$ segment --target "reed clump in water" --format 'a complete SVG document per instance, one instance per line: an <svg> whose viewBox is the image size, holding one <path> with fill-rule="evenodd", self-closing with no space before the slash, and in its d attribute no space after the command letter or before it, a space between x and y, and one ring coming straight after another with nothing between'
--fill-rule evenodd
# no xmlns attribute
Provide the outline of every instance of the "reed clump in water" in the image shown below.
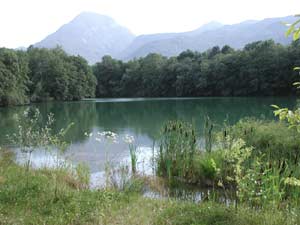
<svg viewBox="0 0 300 225"><path fill-rule="evenodd" d="M157 170L158 174L164 176L168 177L169 181L174 177L178 177L188 179L193 171L193 162L195 154L197 149L195 129L194 130L193 126L187 123L179 121L171 121L166 124L162 130L162 134L159 149L157 157Z"/></svg>

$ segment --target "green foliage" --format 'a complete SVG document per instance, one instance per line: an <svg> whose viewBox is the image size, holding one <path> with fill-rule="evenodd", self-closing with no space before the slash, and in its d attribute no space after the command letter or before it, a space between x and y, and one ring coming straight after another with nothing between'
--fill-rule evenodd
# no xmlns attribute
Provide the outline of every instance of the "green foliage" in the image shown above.
<svg viewBox="0 0 300 225"><path fill-rule="evenodd" d="M100 224L106 212L107 208L120 203L120 201L125 201L121 194L108 191L93 191L79 188L85 186L73 176L72 172L64 170L53 170L49 169L37 170L31 170L29 174L25 175L22 167L12 164L5 167L0 167L1 174L4 178L5 182L0 184L0 222L6 224ZM53 190L59 188L55 196ZM54 178L58 178L60 182L56 182Z"/></svg>
<svg viewBox="0 0 300 225"><path fill-rule="evenodd" d="M0 106L13 105L18 105L25 104L29 102L28 93L27 94L29 82L28 75L29 70L28 65L28 59L27 54L20 51L16 51L4 48L0 48Z"/></svg>
<svg viewBox="0 0 300 225"><path fill-rule="evenodd" d="M142 58L135 59L128 62L122 62L107 56L94 66L94 73L98 81L96 96L99 97L167 97L226 96L278 96L295 94L296 90L290 88L291 84L297 80L297 72L290 70L299 63L300 57L299 47L296 42L288 46L283 46L275 43L271 40L248 43L242 50L234 50L229 46L224 46L221 50L218 46L201 53L188 50L181 53L176 57L167 58L157 54L150 54Z"/></svg>
<svg viewBox="0 0 300 225"><path fill-rule="evenodd" d="M111 56L105 56L102 58L102 62L98 62L93 66L93 70L94 74L97 79L96 96L107 97L117 97L120 90L119 89L119 83L121 79L122 74L124 73L124 69L123 64L122 62L114 59L113 60Z"/></svg>
<svg viewBox="0 0 300 225"><path fill-rule="evenodd" d="M16 115L16 120L18 124L18 132L8 136L8 138L12 144L16 146L21 152L26 154L27 156L26 168L29 170L31 163L31 155L33 151L40 147L44 147L50 145L50 138L51 134L50 133L51 129L50 127L54 120L53 115L49 115L45 126L43 127L40 126L40 113L37 109L35 110L26 110L20 117Z"/></svg>
<svg viewBox="0 0 300 225"><path fill-rule="evenodd" d="M237 210L231 206L226 206L218 204L212 203L202 203L198 204L186 203L173 202L166 207L158 216L154 224L161 225L165 224L180 225L225 225L253 225L257 224L274 225L288 225L296 224L297 218L298 220L298 215L286 214L278 210L274 210L270 209L268 210L254 211L245 207L242 207Z"/></svg>
<svg viewBox="0 0 300 225"><path fill-rule="evenodd" d="M273 121L263 121L251 119L243 119L233 126L229 135L236 138L241 138L245 141L247 146L252 146L254 151L256 155L260 154L264 154L266 158L271 159L293 159L296 161L298 160L300 152L300 137L296 130L290 129L285 123Z"/></svg>
<svg viewBox="0 0 300 225"><path fill-rule="evenodd" d="M96 79L93 74L91 67L88 64L86 60L79 56L68 56L61 48L49 49L40 49L32 47L32 46L28 48L27 52L13 50L2 48L0 50L0 106L13 105L19 105L37 101L53 99L58 100L79 100L85 97L93 97L95 94Z"/></svg>
<svg viewBox="0 0 300 225"><path fill-rule="evenodd" d="M213 140L212 141L213 136L212 133L214 125L213 124L209 117L208 116L205 118L204 127L204 134L205 144L205 148L206 152L211 152L212 148L212 144Z"/></svg>
<svg viewBox="0 0 300 225"><path fill-rule="evenodd" d="M88 189L90 184L90 169L88 165L81 163L77 165L75 169L76 171L76 177L78 181L81 185L81 189L82 188Z"/></svg>
<svg viewBox="0 0 300 225"><path fill-rule="evenodd" d="M128 187L126 192L116 192L109 190L92 190L79 188L84 186L77 182L80 182L72 171L64 170L42 169L31 170L29 175L30 177L27 188L25 185L26 176L23 172L23 168L13 163L7 164L1 162L7 160L6 156L1 155L0 160L0 222L4 224L201 224L206 225L216 224L233 225L237 224L295 225L299 220L299 208L289 211L274 209L262 209L258 211L251 209L241 205L238 209L228 206L211 202L206 202L198 204L189 202L182 202L169 200L149 199L133 193L137 191L141 186L141 179L135 179ZM59 194L56 199L53 194L54 184L53 176L54 177L59 177Z"/></svg>
<svg viewBox="0 0 300 225"><path fill-rule="evenodd" d="M157 171L159 175L167 176L171 180L176 176L180 178L189 179L191 178L193 171L193 162L196 151L196 138L195 129L189 124L184 122L178 121L170 121L163 127L159 150L157 157Z"/></svg>
<svg viewBox="0 0 300 225"><path fill-rule="evenodd" d="M215 179L219 169L217 167L216 163L213 158L205 158L200 161L201 173L201 175L206 179L214 180Z"/></svg>
<svg viewBox="0 0 300 225"><path fill-rule="evenodd" d="M38 109L29 109L24 111L24 113L20 117L16 115L16 121L18 125L18 131L7 137L13 145L18 148L21 152L27 155L26 169L29 170L31 163L31 156L32 152L39 148L45 148L51 150L50 148L55 148L58 150L57 155L57 167L59 166L58 154L63 153L67 149L68 145L64 140L67 132L73 124L71 124L65 129L61 129L57 134L53 134L51 126L53 125L54 119L53 114L49 114L45 124L41 124L42 117Z"/></svg>
<svg viewBox="0 0 300 225"><path fill-rule="evenodd" d="M245 141L245 145L252 149L250 154L243 154L239 156L245 157L242 163L233 162L231 165L234 169L234 175L234 180L237 186L238 196L241 201L245 202L254 207L264 207L268 206L275 207L282 207L286 204L290 204L297 205L298 203L300 188L296 185L300 176L299 165L299 133L294 129L290 129L287 124L282 122L266 121L260 121L248 119L241 121L232 127L229 139L236 138L241 138ZM230 154L225 162L235 157ZM225 177L223 169L221 169L222 177ZM222 168L231 168L228 165Z"/></svg>
<svg viewBox="0 0 300 225"><path fill-rule="evenodd" d="M271 167L260 158L256 157L251 164L249 168L246 169L245 174L239 181L238 186L238 193L240 198L242 202L245 202L254 207L260 207L270 205L268 206L278 207L278 204L284 200L285 193L284 184L284 176L281 176L281 170L274 165Z"/></svg>
<svg viewBox="0 0 300 225"><path fill-rule="evenodd" d="M41 49L29 47L27 51L28 52L30 73L29 76L32 84L30 87L30 95L32 101L39 101L51 99L60 100L79 100L85 97L93 97L95 92L96 80L86 60L79 56L68 56L61 48L49 49Z"/></svg>
<svg viewBox="0 0 300 225"><path fill-rule="evenodd" d="M296 40L298 40L300 37L300 26L299 28L300 19L297 19L294 23L290 24L288 24L289 28L286 32L286 36L293 35L293 39ZM296 15L296 17L299 17L300 15Z"/></svg>
<svg viewBox="0 0 300 225"><path fill-rule="evenodd" d="M252 147L247 147L243 139L236 139L228 149L224 149L224 162L223 168L226 168L226 176L224 181L227 182L233 182L238 185L239 185L240 180L244 173L244 165L246 161L251 155L252 151ZM223 173L225 172L224 170Z"/></svg>
<svg viewBox="0 0 300 225"><path fill-rule="evenodd" d="M135 145L131 144L129 146L130 151L131 165L132 173L134 174L136 173L137 159L137 147Z"/></svg>
<svg viewBox="0 0 300 225"><path fill-rule="evenodd" d="M86 97L131 97L167 97L228 96L260 96L291 95L297 92L289 87L297 80L297 72L290 70L299 63L300 57L299 44L295 42L285 47L270 40L247 44L243 50L235 50L226 45L221 48L217 46L202 53L188 50L183 52L176 57L168 58L158 54L150 54L145 57L125 62L120 61L108 56L104 56L101 61L90 67L86 60L79 56L69 56L59 47L52 49L40 49L30 46L26 52L4 49L0 49L0 105L13 105L46 100L79 100Z"/></svg>

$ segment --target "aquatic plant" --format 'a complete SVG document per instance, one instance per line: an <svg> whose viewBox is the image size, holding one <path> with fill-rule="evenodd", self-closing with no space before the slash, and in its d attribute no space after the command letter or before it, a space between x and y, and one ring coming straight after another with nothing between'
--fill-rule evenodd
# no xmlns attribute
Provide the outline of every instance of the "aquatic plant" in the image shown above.
<svg viewBox="0 0 300 225"><path fill-rule="evenodd" d="M133 174L136 174L137 160L137 147L135 143L133 142L135 142L134 137L127 134L126 134L124 138L124 142L128 144L130 153L131 165L131 169Z"/></svg>
<svg viewBox="0 0 300 225"><path fill-rule="evenodd" d="M205 117L204 128L204 132L205 148L206 152L211 152L212 150L213 135L212 133L214 126L209 116L207 116Z"/></svg>
<svg viewBox="0 0 300 225"><path fill-rule="evenodd" d="M159 175L166 176L171 180L176 176L187 179L190 177L193 172L193 162L196 151L196 137L195 130L192 125L181 121L170 121L164 126L162 131L159 149L157 157L157 172Z"/></svg>
<svg viewBox="0 0 300 225"><path fill-rule="evenodd" d="M32 152L42 147L48 146L50 143L51 130L50 126L52 125L54 121L53 114L49 114L45 126L41 127L40 122L41 116L38 109L27 108L21 116L15 114L15 119L18 125L18 130L17 132L7 136L9 140L20 152L25 154L27 158L25 165L27 172L30 168L31 164L31 158Z"/></svg>

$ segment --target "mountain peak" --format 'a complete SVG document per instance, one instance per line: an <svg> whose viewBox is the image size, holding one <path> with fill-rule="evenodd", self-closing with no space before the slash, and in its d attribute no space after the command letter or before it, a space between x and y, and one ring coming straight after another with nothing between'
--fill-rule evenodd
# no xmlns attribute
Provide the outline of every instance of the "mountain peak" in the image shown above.
<svg viewBox="0 0 300 225"><path fill-rule="evenodd" d="M213 21L209 22L205 24L204 24L195 30L191 32L195 33L201 33L203 32L212 30L217 29L225 25L223 25L223 24L217 21Z"/></svg>
<svg viewBox="0 0 300 225"><path fill-rule="evenodd" d="M75 55L81 55L91 63L99 62L104 55L110 55L115 58L128 60L134 58L144 56L150 53L159 53L165 56L171 56L178 55L179 53L188 49L195 51L204 51L217 45L220 46L229 45L234 48L242 48L247 44L251 42L270 39L282 44L287 44L291 42L291 39L284 36L286 28L281 22L292 22L296 19L293 17L269 18L261 20L249 20L239 23L228 25L224 25L217 21L212 21L201 26L193 31L180 33L166 33L147 35L143 35L136 37L126 28L121 26L110 17L92 12L82 12L69 23L64 25L54 33L35 45L37 47L41 47L52 48L58 45L62 46L67 53Z"/></svg>
<svg viewBox="0 0 300 225"><path fill-rule="evenodd" d="M73 19L72 22L82 22L99 23L116 23L111 17L104 15L93 12L84 11L86 12L82 12Z"/></svg>
<svg viewBox="0 0 300 225"><path fill-rule="evenodd" d="M82 12L71 21L60 28L54 33L50 35L40 42L35 44L36 47L40 47L53 48L59 45L68 53L74 55L80 55L85 58L91 63L94 63L101 60L103 56L108 54L114 57L116 57L131 43L135 36L126 28L118 24L111 18L107 16L91 12Z"/></svg>

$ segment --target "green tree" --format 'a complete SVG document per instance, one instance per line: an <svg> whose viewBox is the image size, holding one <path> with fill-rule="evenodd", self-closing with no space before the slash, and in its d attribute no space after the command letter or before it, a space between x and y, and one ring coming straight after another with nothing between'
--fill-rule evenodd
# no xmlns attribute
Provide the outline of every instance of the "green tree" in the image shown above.
<svg viewBox="0 0 300 225"><path fill-rule="evenodd" d="M28 73L28 67L26 53L20 51L16 51L4 48L1 48L0 51L0 106L12 105L16 105L28 103L27 86L29 84L29 80L27 75Z"/></svg>

